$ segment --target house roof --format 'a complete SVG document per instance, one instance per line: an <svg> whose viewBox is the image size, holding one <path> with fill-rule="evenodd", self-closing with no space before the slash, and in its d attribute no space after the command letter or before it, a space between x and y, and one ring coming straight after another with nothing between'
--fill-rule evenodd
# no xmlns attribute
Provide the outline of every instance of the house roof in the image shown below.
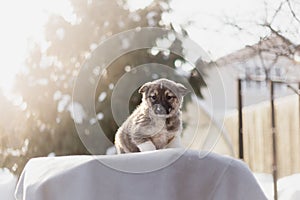
<svg viewBox="0 0 300 200"><path fill-rule="evenodd" d="M273 34L269 36L264 38L263 38L257 43L253 45L248 45L241 49L222 57L216 60L215 63L219 66L225 66L232 63L238 62L242 62L255 56L260 52L262 52L262 55L267 54L282 57L286 57L290 59L290 62L293 62L293 54L298 46L293 45L289 40L284 38Z"/></svg>
<svg viewBox="0 0 300 200"><path fill-rule="evenodd" d="M290 43L277 36L272 35L251 46L246 46L246 47L221 58L210 64L206 69L205 73L206 75L205 80L207 84L207 88L202 89L205 104L209 109L221 114L224 110L233 110L237 108L237 80L241 74L246 72L245 68L256 68L260 63L257 49L258 50L268 50L268 52L278 55L281 58L276 61L276 68L284 68L284 73L281 78L291 81L299 81L300 73L300 64L297 64L292 58L286 58L284 55L292 51L293 45ZM269 90L266 84L259 84L255 82L251 83L246 82L243 95L244 97L244 106L253 105L269 99ZM293 94L295 93L286 87L276 87L276 97L280 97ZM266 60L273 57L264 54L262 59ZM216 80L221 76L221 82Z"/></svg>

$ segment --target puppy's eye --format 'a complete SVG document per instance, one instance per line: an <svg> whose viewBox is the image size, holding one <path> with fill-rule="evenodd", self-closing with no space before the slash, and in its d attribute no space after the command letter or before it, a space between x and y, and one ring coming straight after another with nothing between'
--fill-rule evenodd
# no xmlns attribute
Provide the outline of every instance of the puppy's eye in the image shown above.
<svg viewBox="0 0 300 200"><path fill-rule="evenodd" d="M170 100L174 98L174 96L167 95L166 98L168 100Z"/></svg>
<svg viewBox="0 0 300 200"><path fill-rule="evenodd" d="M158 98L154 95L148 97L150 98L150 99L154 101L155 100Z"/></svg>

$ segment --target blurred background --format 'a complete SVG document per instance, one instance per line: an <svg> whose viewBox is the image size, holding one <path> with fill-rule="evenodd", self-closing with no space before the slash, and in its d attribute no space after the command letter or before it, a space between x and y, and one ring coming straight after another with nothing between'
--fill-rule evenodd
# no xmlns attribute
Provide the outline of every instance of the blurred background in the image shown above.
<svg viewBox="0 0 300 200"><path fill-rule="evenodd" d="M110 64L109 69L98 84L95 96L96 119L89 119L89 124L99 123L107 136L112 142L118 126L114 120L110 109L110 99L115 85L122 75L131 71L137 66L147 63L158 63L171 67L184 77L191 86L195 95L186 97L184 107L184 122L183 143L193 149L212 149L218 153L238 157L238 143L237 78L243 78L242 86L244 101L243 117L244 131L244 160L254 172L272 174L272 135L269 97L270 79L290 84L275 84L278 158L279 178L300 172L300 159L299 98L297 94L300 78L300 2L296 0L228 0L223 2L215 0L188 0L184 1L176 0L29 0L25 1L15 0L8 1L2 0L0 4L0 22L1 26L0 45L1 61L0 78L0 167L18 176L29 159L34 157L82 154L90 154L79 138L75 126L76 121L72 108L72 94L75 82L82 66L99 44L115 34L131 29L147 27L161 27L190 38L206 51L211 60L198 60L195 65L191 65L182 57L166 50L144 49L133 51L121 56ZM212 106L209 97L211 92L217 92L224 91L226 95L220 95L219 102L225 102L225 107L220 108ZM140 101L140 96L136 91L126 105L132 111ZM167 38L171 46L185 53L184 46L181 42L171 36ZM153 79L164 77L175 78L171 75L151 71L148 78ZM135 41L131 38L125 38L121 48L128 48ZM220 73L223 81L223 89L215 80L216 73ZM99 75L99 70L95 66L94 75ZM99 154L106 154L104 149ZM200 111L195 115L195 109ZM107 51L114 51L113 47Z"/></svg>

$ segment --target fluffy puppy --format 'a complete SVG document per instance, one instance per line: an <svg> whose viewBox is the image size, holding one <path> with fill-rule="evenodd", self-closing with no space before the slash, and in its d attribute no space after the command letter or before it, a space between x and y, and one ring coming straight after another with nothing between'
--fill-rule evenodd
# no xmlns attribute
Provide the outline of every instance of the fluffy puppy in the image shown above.
<svg viewBox="0 0 300 200"><path fill-rule="evenodd" d="M182 129L181 111L180 111L184 96L189 92L182 84L166 79L160 79L152 82L145 83L139 90L139 91L143 96L141 104L139 105L118 130L115 136L115 145L118 153L140 152L166 148L171 148L180 147L180 136Z"/></svg>

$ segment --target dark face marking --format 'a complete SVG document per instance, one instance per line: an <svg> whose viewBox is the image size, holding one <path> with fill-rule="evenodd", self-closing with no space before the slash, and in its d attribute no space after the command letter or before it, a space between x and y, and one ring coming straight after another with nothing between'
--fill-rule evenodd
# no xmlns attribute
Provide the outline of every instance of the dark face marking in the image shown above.
<svg viewBox="0 0 300 200"><path fill-rule="evenodd" d="M177 108L178 103L178 99L174 93L172 91L160 84L158 85L154 85L151 87L149 89L147 93L147 99L150 103L153 110L155 114L160 115L169 115L173 110Z"/></svg>

